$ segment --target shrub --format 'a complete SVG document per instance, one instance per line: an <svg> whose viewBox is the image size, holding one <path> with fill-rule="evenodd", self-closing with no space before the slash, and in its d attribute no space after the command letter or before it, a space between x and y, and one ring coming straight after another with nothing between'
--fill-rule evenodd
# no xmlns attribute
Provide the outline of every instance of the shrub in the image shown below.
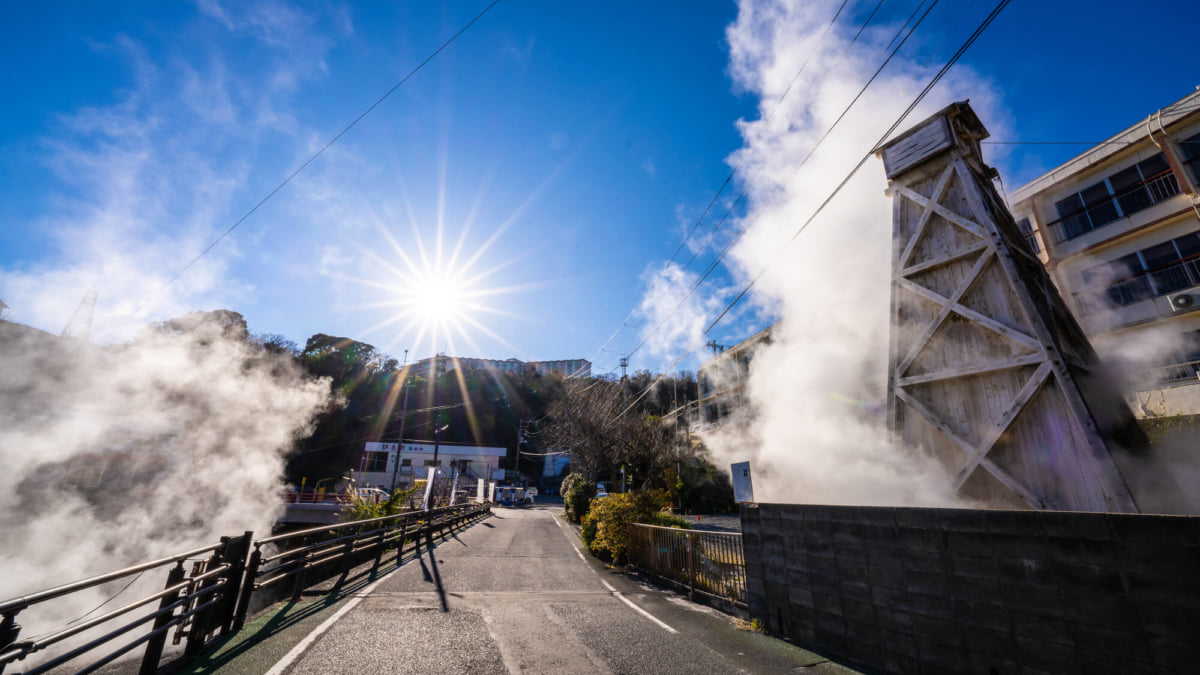
<svg viewBox="0 0 1200 675"><path fill-rule="evenodd" d="M405 510L405 505L413 496L416 491L416 486L407 490L396 489L387 501L379 502L361 497L357 492L350 492L348 501L343 507L339 515L341 522L348 522L376 518L396 514Z"/></svg>
<svg viewBox="0 0 1200 675"><path fill-rule="evenodd" d="M668 494L662 490L645 491L611 494L605 499L593 501L583 521L582 533L585 544L593 554L610 559L616 564L625 563L628 541L628 526L632 523L652 523L661 518L670 518L669 514L662 514L661 509L670 502Z"/></svg>
<svg viewBox="0 0 1200 675"><path fill-rule="evenodd" d="M589 505L596 492L596 487L595 483L586 479L581 473L572 473L563 480L561 491L564 501L564 511L567 519L580 524L588 511Z"/></svg>

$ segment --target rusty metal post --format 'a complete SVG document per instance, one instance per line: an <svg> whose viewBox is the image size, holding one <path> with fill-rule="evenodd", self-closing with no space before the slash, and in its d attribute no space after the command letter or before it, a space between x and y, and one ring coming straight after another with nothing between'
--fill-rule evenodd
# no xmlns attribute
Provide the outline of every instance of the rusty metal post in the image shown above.
<svg viewBox="0 0 1200 675"><path fill-rule="evenodd" d="M219 622L219 627L222 635L229 634L232 630L239 599L239 593L247 562L247 558L252 541L253 531L245 531L242 536L231 540L229 544L223 552L222 563L230 565L230 569L224 575L225 583L222 593L223 597L220 607L215 615Z"/></svg>
<svg viewBox="0 0 1200 675"><path fill-rule="evenodd" d="M305 551L298 562L299 567L295 574L295 578L292 597L294 601L300 598L304 587L305 579L307 572L307 566L309 558L309 552Z"/></svg>
<svg viewBox="0 0 1200 675"><path fill-rule="evenodd" d="M406 542L407 530L409 524L407 515L403 520L399 542L397 548L397 554L395 562L397 568L401 565L404 548Z"/></svg>
<svg viewBox="0 0 1200 675"><path fill-rule="evenodd" d="M231 631L237 633L244 625L249 605L262 559L262 553L260 547L256 546L249 559L239 594Z"/></svg>
<svg viewBox="0 0 1200 675"><path fill-rule="evenodd" d="M160 599L159 613L154 622L152 631L162 631L155 635L148 641L139 672L139 675L152 675L156 673L166 640L168 631L164 629L170 624L174 610L166 611L178 599L177 594L170 594ZM169 588L178 584L185 578L185 572L183 566L183 561L179 561L175 567L170 571L164 589Z"/></svg>
<svg viewBox="0 0 1200 675"><path fill-rule="evenodd" d="M378 570L379 567L382 561L385 544L385 538L388 530L386 526L380 528L380 532L375 546L376 548L376 554L373 567L373 571Z"/></svg>

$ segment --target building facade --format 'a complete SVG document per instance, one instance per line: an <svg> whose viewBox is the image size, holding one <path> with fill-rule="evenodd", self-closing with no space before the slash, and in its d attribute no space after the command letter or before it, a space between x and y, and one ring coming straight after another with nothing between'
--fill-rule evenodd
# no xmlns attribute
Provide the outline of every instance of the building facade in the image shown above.
<svg viewBox="0 0 1200 675"><path fill-rule="evenodd" d="M420 442L389 443L367 442L360 458L355 477L356 485L390 488L394 474L397 486L410 486L414 480L426 478L429 467L437 467L439 475L443 474L450 476L457 472L463 480L473 481L479 478L490 479L500 467L501 460L508 452L502 447L474 446L438 443L434 460L435 444ZM396 466L397 458L401 464Z"/></svg>
<svg viewBox="0 0 1200 675"><path fill-rule="evenodd" d="M1130 402L1139 416L1200 414L1200 263L1200 105L1200 93L1196 91L1010 193L1011 210L1031 250L1042 260L1083 329L1101 351L1116 351L1138 363Z"/></svg>
<svg viewBox="0 0 1200 675"><path fill-rule="evenodd" d="M573 377L586 378L591 376L591 362L585 359L579 359L527 362L512 358L503 360L462 357L456 357L439 354L435 356L420 360L409 366L410 374L428 378L432 372L439 376L453 370L499 372L513 374L535 372L540 375L556 374L565 377Z"/></svg>
<svg viewBox="0 0 1200 675"><path fill-rule="evenodd" d="M699 426L706 427L720 424L725 420L744 410L749 403L749 398L746 390L750 366L757 350L771 343L772 327L768 327L733 346L722 351L700 367L697 373Z"/></svg>

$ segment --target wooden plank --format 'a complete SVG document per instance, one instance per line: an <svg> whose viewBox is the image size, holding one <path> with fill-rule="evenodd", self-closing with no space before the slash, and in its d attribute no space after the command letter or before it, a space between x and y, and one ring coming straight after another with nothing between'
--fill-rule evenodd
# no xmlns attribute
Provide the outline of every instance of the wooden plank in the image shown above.
<svg viewBox="0 0 1200 675"><path fill-rule="evenodd" d="M998 440L1008 429L1037 393L1046 381L1052 370L1051 365L1048 361L1043 361L1015 397L1008 408L994 425L984 436L978 447L974 449L964 465L959 471L955 484L955 491L961 489L967 478Z"/></svg>
<svg viewBox="0 0 1200 675"><path fill-rule="evenodd" d="M931 260L911 266L901 270L900 275L906 277L946 265L979 252L983 251L990 246L986 243L982 242L969 248L955 252L943 257Z"/></svg>
<svg viewBox="0 0 1200 675"><path fill-rule="evenodd" d="M1039 497L988 458L984 458L981 462L980 467L987 471L994 477L1033 507L1037 509L1046 509L1046 503Z"/></svg>
<svg viewBox="0 0 1200 675"><path fill-rule="evenodd" d="M909 240L906 247L899 260L900 268L908 265L917 246L926 229L934 211L927 203L919 220L913 235ZM931 194L931 203L935 203L941 199L945 192L951 179L955 174L952 166L947 166L939 178Z"/></svg>
<svg viewBox="0 0 1200 675"><path fill-rule="evenodd" d="M1040 353L1035 353L1008 359L993 361L983 362L941 370L934 372L899 378L899 384L905 386L978 375L986 373L1028 366L1044 361L1046 357Z"/></svg>
<svg viewBox="0 0 1200 675"><path fill-rule="evenodd" d="M928 346L928 342L941 326L957 304L978 278L981 272L991 259L990 252L985 252L974 264L963 281L955 291L952 297L943 301L942 308L934 319L926 328L915 342L906 357L895 370L897 377L903 377L907 370L923 350Z"/></svg>
<svg viewBox="0 0 1200 675"><path fill-rule="evenodd" d="M900 387L896 387L896 397L909 407L920 414L933 426L962 450L965 456L969 456L974 449L974 445L960 436L934 412L929 409L922 403L909 394Z"/></svg>
<svg viewBox="0 0 1200 675"><path fill-rule="evenodd" d="M948 149L953 146L953 140L948 121L945 117L938 117L931 120L923 127L912 132L906 137L898 140L882 150L881 155L885 168L886 176L890 179Z"/></svg>
<svg viewBox="0 0 1200 675"><path fill-rule="evenodd" d="M978 224L957 214L940 204L932 202L927 198L905 186L897 186L896 191L903 196L917 203L924 208L931 205L936 212L951 223L980 238L984 238L984 234L980 230Z"/></svg>
<svg viewBox="0 0 1200 675"><path fill-rule="evenodd" d="M955 312L968 319L973 321L986 328L1031 349L1042 350L1042 345L1034 337L1000 323L988 317L961 305L955 305L953 308ZM947 298L908 279L902 278L898 280L898 284L918 295L938 304L943 304L947 303Z"/></svg>

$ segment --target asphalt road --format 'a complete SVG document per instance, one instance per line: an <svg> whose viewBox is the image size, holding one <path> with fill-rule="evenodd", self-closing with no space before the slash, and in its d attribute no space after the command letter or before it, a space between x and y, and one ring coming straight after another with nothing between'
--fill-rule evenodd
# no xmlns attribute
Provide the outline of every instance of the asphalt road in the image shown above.
<svg viewBox="0 0 1200 675"><path fill-rule="evenodd" d="M222 672L313 673L549 673L737 673L848 672L814 654L775 639L736 627L728 616L688 602L674 593L642 585L583 554L577 534L561 518L561 508L540 507L520 510L503 510L431 549L424 547L416 559L351 594L350 598L295 625L286 654L278 647L270 658L240 659L225 663Z"/></svg>

